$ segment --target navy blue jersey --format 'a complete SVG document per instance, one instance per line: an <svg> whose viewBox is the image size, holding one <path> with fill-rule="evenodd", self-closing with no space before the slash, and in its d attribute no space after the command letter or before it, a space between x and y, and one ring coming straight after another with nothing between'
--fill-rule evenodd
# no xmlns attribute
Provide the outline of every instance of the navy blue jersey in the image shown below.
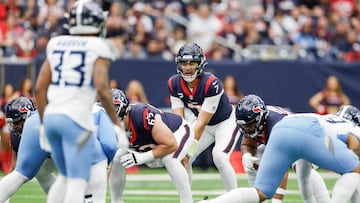
<svg viewBox="0 0 360 203"><path fill-rule="evenodd" d="M152 149L154 145L158 145L155 141L152 136L152 129L154 125L155 121L155 115L159 114L161 116L162 120L169 128L173 133L181 126L182 122L182 118L178 115L167 112L164 112L150 105L141 103L131 104L131 109L129 112L129 121L131 134L130 141L131 147L138 151L144 152Z"/></svg>
<svg viewBox="0 0 360 203"><path fill-rule="evenodd" d="M217 77L210 73L203 73L200 77L200 79L195 86L191 92L185 82L179 74L176 74L169 78L168 82L168 86L171 96L179 98L183 101L185 107L189 108L193 112L195 116L198 116L201 106L204 102L204 98L213 96L221 94L221 98L216 111L211 119L207 125L214 125L219 123L229 118L232 111L232 107L227 97L224 93L223 88L221 83Z"/></svg>
<svg viewBox="0 0 360 203"><path fill-rule="evenodd" d="M279 121L284 117L288 115L292 114L292 113L281 107L275 106L271 106L267 105L267 106L269 113L268 117L265 124L264 129L263 136L258 136L255 138L258 142L266 145L269 139L271 131L275 124Z"/></svg>

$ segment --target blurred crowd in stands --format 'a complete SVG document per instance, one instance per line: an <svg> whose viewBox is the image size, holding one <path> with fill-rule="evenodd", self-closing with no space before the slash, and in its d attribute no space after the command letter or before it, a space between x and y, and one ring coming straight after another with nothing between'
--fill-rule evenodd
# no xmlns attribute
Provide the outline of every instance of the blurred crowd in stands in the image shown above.
<svg viewBox="0 0 360 203"><path fill-rule="evenodd" d="M106 36L116 49L117 58L154 59L172 60L182 44L187 41L192 41L197 43L205 50L207 58L215 60L231 60L240 61L252 54L251 45L264 45L272 47L277 54L283 53L274 48L291 46L292 51L296 54L296 59L312 61L341 61L352 62L360 59L360 0L207 0L146 0L142 1L126 0L98 0L104 9L108 11L108 20L106 24ZM9 57L34 57L44 54L47 42L51 37L67 33L62 25L64 21L64 13L68 12L75 0L0 0L0 56ZM284 49L283 54L285 59L288 51Z"/></svg>

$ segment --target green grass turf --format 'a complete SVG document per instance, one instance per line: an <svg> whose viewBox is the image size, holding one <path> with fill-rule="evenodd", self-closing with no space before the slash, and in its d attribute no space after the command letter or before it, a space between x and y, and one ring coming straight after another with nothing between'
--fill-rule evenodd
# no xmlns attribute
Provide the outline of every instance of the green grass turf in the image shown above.
<svg viewBox="0 0 360 203"><path fill-rule="evenodd" d="M176 191L169 177L164 169L145 169L140 169L139 174L129 174L128 179L124 193L124 197L125 203L178 203L179 199ZM225 192L224 188L219 175L216 170L210 169L206 171L194 170L194 179L192 189L195 202L200 200L207 196L210 198L217 196ZM21 187L10 200L10 203L39 203L46 202L46 196L36 181L32 180ZM298 191L297 181L294 177L294 173L290 171L290 177L288 181L287 193L283 202L286 203L298 203L303 202ZM330 172L321 171L329 190L331 190L338 176ZM247 178L242 174L238 174L238 182L240 187L247 187ZM108 193L107 202L110 202L110 197Z"/></svg>

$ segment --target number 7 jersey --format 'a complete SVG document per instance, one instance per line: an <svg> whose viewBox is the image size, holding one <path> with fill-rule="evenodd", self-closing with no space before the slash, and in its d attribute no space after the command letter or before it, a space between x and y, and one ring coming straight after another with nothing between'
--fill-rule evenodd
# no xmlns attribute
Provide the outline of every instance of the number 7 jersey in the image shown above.
<svg viewBox="0 0 360 203"><path fill-rule="evenodd" d="M45 114L65 114L76 122L85 129L91 129L90 127L93 123L91 113L91 109L96 97L96 91L93 80L93 70L95 62L99 58L104 58L112 61L115 59L114 52L106 40L102 38L90 36L58 36L51 39L48 44L46 50L47 60L49 61L51 70L51 83L47 92L48 104L45 111Z"/></svg>

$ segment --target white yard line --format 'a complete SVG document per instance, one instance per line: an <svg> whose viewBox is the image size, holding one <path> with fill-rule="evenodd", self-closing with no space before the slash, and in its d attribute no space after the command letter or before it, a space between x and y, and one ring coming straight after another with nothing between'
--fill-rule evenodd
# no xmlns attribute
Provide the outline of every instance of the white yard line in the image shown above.
<svg viewBox="0 0 360 203"><path fill-rule="evenodd" d="M127 177L127 181L135 181L133 182L140 181L162 181L166 180L171 181L171 180L168 174L164 173L165 174L128 174ZM205 180L220 179L220 174L218 173L196 173L194 174L193 175L193 180ZM325 179L336 179L340 177L340 175L332 172L319 172L320 175ZM289 173L288 179L296 179L296 174L294 173ZM237 174L237 178L240 179L247 179L245 174ZM30 180L33 181L37 181L34 179ZM0 181L1 179L3 177L0 177Z"/></svg>
<svg viewBox="0 0 360 203"><path fill-rule="evenodd" d="M168 174L128 174L127 176L127 180L130 181L158 181L169 180L170 182L170 178ZM194 175L193 173L193 180L205 180L218 179L220 178L220 174L216 173L203 173L199 174L195 173ZM332 172L319 172L321 176L325 179L336 179L341 176L340 175ZM296 174L294 173L289 173L288 179L296 179ZM246 175L244 174L237 174L237 178L240 179L246 179Z"/></svg>

